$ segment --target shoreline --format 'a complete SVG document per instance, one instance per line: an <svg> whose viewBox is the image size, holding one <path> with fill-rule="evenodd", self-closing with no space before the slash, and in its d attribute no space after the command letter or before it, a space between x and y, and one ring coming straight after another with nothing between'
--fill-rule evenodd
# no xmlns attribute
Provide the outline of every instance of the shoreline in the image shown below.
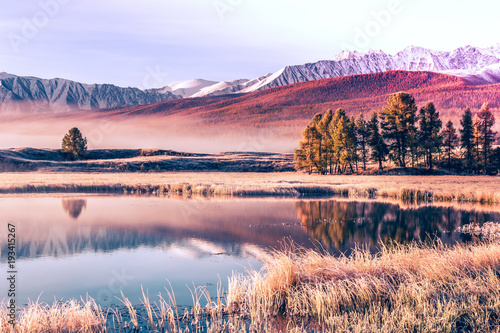
<svg viewBox="0 0 500 333"><path fill-rule="evenodd" d="M188 197L258 197L317 198L337 197L348 198L386 198L399 200L406 203L447 202L457 202L491 204L500 204L500 177L488 176L391 176L335 175L331 176L309 175L296 172L255 173L225 172L177 172L155 173L120 173L21 172L17 173L0 173L0 194L64 194L68 193L79 194L96 194L148 195L159 196L174 195Z"/></svg>

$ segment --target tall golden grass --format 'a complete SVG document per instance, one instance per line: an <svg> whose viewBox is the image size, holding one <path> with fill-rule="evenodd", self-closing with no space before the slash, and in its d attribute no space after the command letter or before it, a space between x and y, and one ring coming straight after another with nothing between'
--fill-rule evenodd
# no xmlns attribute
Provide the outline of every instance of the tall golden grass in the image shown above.
<svg viewBox="0 0 500 333"><path fill-rule="evenodd" d="M152 332L386 332L500 332L500 244L491 242L472 245L457 245L450 247L437 243L430 245L419 244L383 246L378 254L358 249L348 256L335 256L292 246L279 251L273 251L264 259L265 265L262 271L249 271L243 275L234 275L230 278L228 294L224 296L219 286L217 295L210 295L205 288L192 288L193 307L179 314L173 292L167 290L167 300L160 296L160 300L152 303L147 292L143 291L142 312L123 296L123 302L128 313L122 313L115 309L104 312L92 300L81 303L73 301L48 305L33 303L19 310L17 331L7 325L6 309L3 305L0 312L1 332L136 332L142 330Z"/></svg>
<svg viewBox="0 0 500 333"><path fill-rule="evenodd" d="M298 318L306 319L310 326L324 332L343 332L347 331L362 332L458 332L467 331L484 332L499 331L500 319L500 245L495 243L477 245L459 245L449 248L439 244L383 247L380 253L374 255L359 249L348 257L336 257L311 250L293 248L273 253L266 259L265 271L252 273L246 276L233 276L230 282L228 304L248 311L253 319L265 316L282 316L292 322Z"/></svg>
<svg viewBox="0 0 500 333"><path fill-rule="evenodd" d="M308 175L297 173L201 173L107 173L0 173L0 194L63 193L105 193L135 195L155 195L159 196L170 195L216 197L249 197L253 196L268 197L324 197L335 196L353 198L393 198L405 203L448 202L496 204L500 203L500 178L484 176L328 176Z"/></svg>
<svg viewBox="0 0 500 333"><path fill-rule="evenodd" d="M51 305L43 303L31 302L26 306L19 310L16 320L16 325L14 328L9 322L10 319L7 315L7 310L5 304L1 304L0 309L0 332L11 333L18 332L22 333L35 332L93 332L106 330L107 322L107 314L91 299L85 301L79 302L75 300L71 300L67 302L55 302Z"/></svg>

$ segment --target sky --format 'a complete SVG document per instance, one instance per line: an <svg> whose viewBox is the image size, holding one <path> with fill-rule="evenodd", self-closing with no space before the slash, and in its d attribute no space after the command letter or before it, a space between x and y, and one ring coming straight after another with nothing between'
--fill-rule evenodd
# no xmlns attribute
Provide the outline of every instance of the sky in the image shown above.
<svg viewBox="0 0 500 333"><path fill-rule="evenodd" d="M467 45L486 47L500 43L499 2L492 0L348 0L146 0L140 1L118 0L26 0L20 1L0 0L0 71L18 75L51 78L59 77L86 83L106 83L143 88L162 87L172 82L197 78L218 81L243 78L252 79L286 66L331 59L343 49L365 52L369 49L381 50L392 54L410 45L448 51Z"/></svg>

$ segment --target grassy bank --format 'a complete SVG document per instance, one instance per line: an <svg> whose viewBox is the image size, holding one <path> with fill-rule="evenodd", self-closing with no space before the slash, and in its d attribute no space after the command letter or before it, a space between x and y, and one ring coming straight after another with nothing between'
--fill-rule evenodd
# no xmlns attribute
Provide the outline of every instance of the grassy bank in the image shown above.
<svg viewBox="0 0 500 333"><path fill-rule="evenodd" d="M104 193L146 195L182 195L187 197L194 196L260 196L264 197L281 196L293 197L314 196L320 197L337 196L353 198L390 198L408 202L462 202L500 204L500 177L476 176L328 176L308 175L294 172L266 173L188 172L150 173L36 173L0 173L0 194L25 193Z"/></svg>
<svg viewBox="0 0 500 333"><path fill-rule="evenodd" d="M475 245L458 245L450 248L439 245L416 245L384 247L380 253L374 255L364 251L357 251L348 257L337 257L308 250L293 248L272 252L265 260L264 269L259 272L253 271L231 277L227 297L217 296L206 306L200 305L202 299L211 297L202 289L193 290L194 307L189 311L178 314L173 293L153 303L147 295L143 295L142 312L137 312L127 299L123 301L129 313L121 313L115 310L105 313L91 301L79 305L74 302L55 304L51 306L32 304L19 312L18 332L61 331L73 331L90 332L94 331L127 332L143 328L152 331L185 332L196 331L219 332L263 331L272 332L432 332L498 332L500 325L500 245L494 242ZM3 306L0 315L2 332L14 332L6 323L6 311Z"/></svg>
<svg viewBox="0 0 500 333"><path fill-rule="evenodd" d="M240 305L254 317L259 318L268 313L277 316L306 319L311 326L326 332L348 331L363 332L429 331L450 332L475 331L491 332L498 328L500 321L500 246L496 244L475 246L458 246L451 248L436 246L398 246L383 249L381 253L373 255L360 250L347 258L337 258L312 251L301 251L291 250L273 253L266 261L266 272L254 273L249 276L233 277L228 300L230 304Z"/></svg>

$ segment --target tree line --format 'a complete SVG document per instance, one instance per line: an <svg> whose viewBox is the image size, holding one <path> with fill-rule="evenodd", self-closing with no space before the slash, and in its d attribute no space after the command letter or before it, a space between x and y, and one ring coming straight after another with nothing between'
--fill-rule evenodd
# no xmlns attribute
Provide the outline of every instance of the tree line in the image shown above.
<svg viewBox="0 0 500 333"><path fill-rule="evenodd" d="M486 102L474 116L469 108L463 112L458 130L451 120L443 124L439 114L431 101L418 110L414 97L406 92L399 92L389 96L387 102L379 112L373 112L367 121L361 113L358 118L348 117L343 109L337 109L334 114L330 109L324 114L316 114L302 132L302 138L299 142L299 148L294 150L294 159L296 163L296 169L318 174L342 174L348 172L353 173L361 168L365 171L369 162L377 163L379 170L383 169L388 160L393 162L397 167L424 167L430 169L437 167L445 168L450 171L483 174L496 174L500 168L500 148L494 148L496 134L493 130L495 118Z"/></svg>

